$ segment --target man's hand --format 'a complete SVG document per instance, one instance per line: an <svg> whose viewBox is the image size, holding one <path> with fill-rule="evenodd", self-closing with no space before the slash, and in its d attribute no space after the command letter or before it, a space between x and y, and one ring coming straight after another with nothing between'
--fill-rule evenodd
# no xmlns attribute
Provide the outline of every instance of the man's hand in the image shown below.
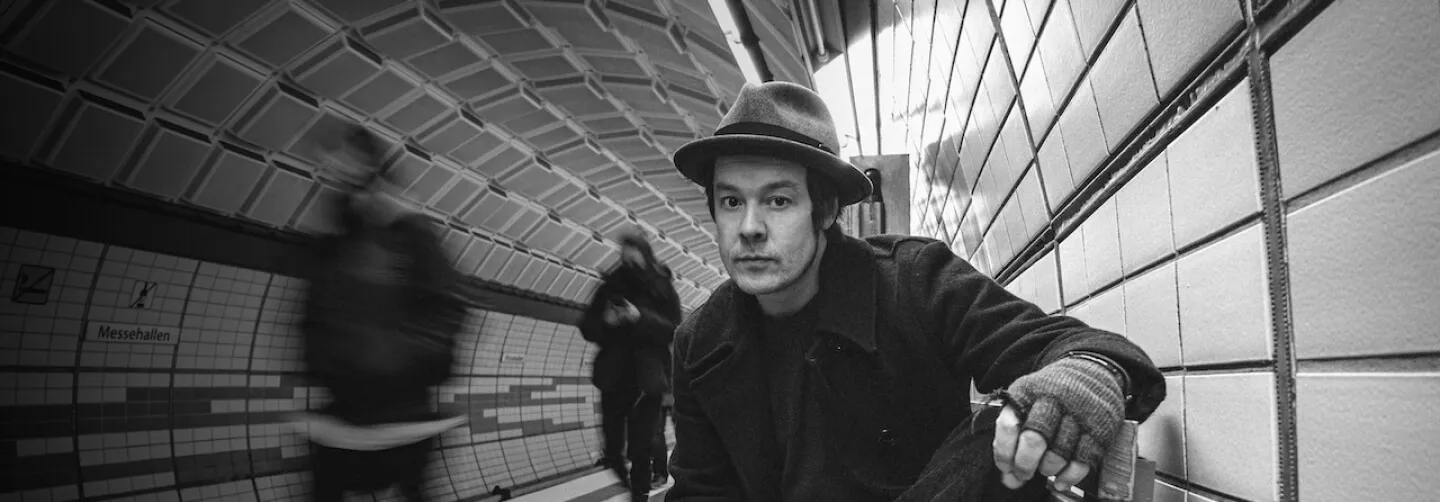
<svg viewBox="0 0 1440 502"><path fill-rule="evenodd" d="M603 320L607 325L614 326L624 323L633 322L639 319L640 315L638 308L627 300L621 299L619 303L608 306L603 314Z"/></svg>
<svg viewBox="0 0 1440 502"><path fill-rule="evenodd" d="M1035 473L1048 477L1055 476L1054 488L1058 491L1066 491L1088 475L1091 466L1083 462L1063 458L1050 449L1045 438L1033 430L1022 430L1020 416L1015 407L1007 405L1002 410L996 422L996 432L993 444L995 462L1002 475L1002 481L1009 489L1017 489L1032 478Z"/></svg>
<svg viewBox="0 0 1440 502"><path fill-rule="evenodd" d="M1123 420L1124 401L1121 375L1112 372L1105 364L1088 357L1066 357L1034 372L1016 379L1005 392L1005 406L996 422L996 433L993 445L995 460L1007 487L1014 489L1029 481L1037 472L1044 476L1057 476L1054 489L1064 492L1081 480L1103 460L1104 452Z"/></svg>

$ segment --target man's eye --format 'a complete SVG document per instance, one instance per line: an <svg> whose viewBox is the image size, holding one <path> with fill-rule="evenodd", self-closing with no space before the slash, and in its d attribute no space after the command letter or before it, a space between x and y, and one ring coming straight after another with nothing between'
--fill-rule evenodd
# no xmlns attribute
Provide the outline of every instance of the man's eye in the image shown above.
<svg viewBox="0 0 1440 502"><path fill-rule="evenodd" d="M787 207L793 203L793 201L786 197L774 197L770 199L770 201L772 206L779 208Z"/></svg>
<svg viewBox="0 0 1440 502"><path fill-rule="evenodd" d="M720 197L720 203L721 207L727 208L731 208L738 207L740 203L737 197L730 196Z"/></svg>

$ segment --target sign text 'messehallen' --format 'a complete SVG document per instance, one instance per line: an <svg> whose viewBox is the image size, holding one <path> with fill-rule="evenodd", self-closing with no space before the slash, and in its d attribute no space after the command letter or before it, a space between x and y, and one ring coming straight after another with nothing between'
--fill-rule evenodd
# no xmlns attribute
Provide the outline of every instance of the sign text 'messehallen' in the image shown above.
<svg viewBox="0 0 1440 502"><path fill-rule="evenodd" d="M91 320L86 332L86 341L153 344L177 344L180 333L180 328L172 326L158 326L129 323Z"/></svg>

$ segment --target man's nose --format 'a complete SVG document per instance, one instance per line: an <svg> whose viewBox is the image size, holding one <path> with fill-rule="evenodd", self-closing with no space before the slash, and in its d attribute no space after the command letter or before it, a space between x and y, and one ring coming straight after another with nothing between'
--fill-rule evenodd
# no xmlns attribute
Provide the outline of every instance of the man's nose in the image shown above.
<svg viewBox="0 0 1440 502"><path fill-rule="evenodd" d="M759 210L753 206L747 206L742 215L742 219L740 223L739 232L742 239L748 242L752 242L763 241L766 236L766 226L763 218Z"/></svg>

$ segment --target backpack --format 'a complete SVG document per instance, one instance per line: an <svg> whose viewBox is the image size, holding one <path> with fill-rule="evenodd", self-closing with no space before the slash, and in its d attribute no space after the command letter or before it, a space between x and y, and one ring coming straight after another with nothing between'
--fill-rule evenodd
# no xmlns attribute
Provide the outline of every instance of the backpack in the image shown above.
<svg viewBox="0 0 1440 502"><path fill-rule="evenodd" d="M451 375L456 340L467 315L466 303L455 292L458 275L440 249L438 238L413 217L382 228L364 229L325 243L305 300L305 317L302 323L305 333L307 371L323 383L349 379L396 379L429 386L441 383Z"/></svg>

